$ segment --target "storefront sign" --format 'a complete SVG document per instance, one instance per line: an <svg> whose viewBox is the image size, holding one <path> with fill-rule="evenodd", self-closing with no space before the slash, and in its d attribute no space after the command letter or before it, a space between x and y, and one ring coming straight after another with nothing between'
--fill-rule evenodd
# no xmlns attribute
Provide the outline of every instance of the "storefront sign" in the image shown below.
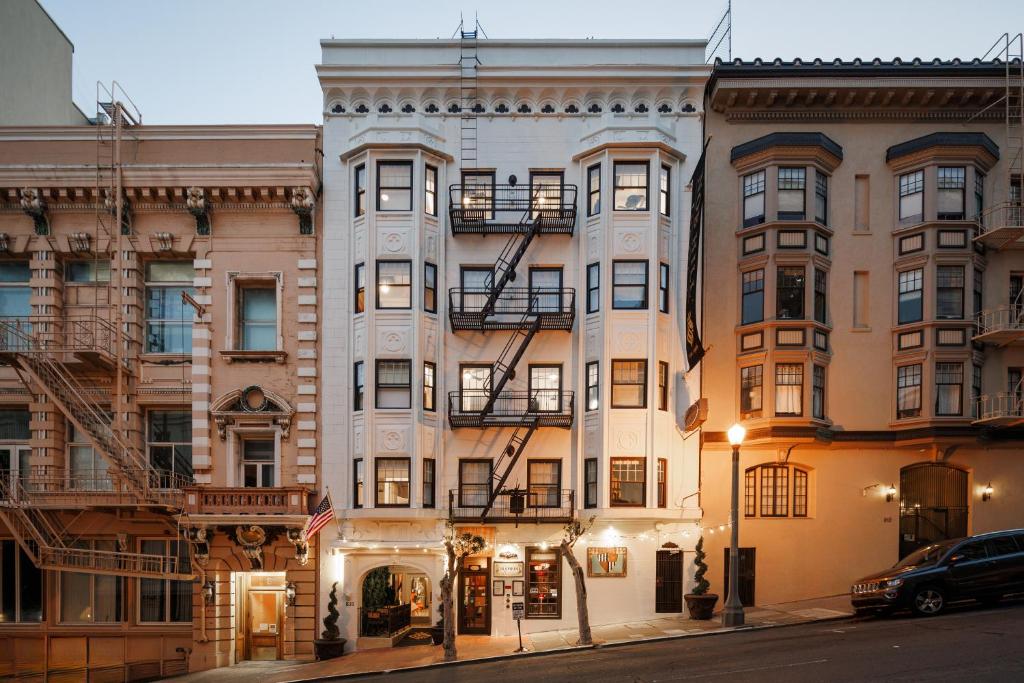
<svg viewBox="0 0 1024 683"><path fill-rule="evenodd" d="M513 602L512 607L513 619L516 621L520 621L524 618L525 610L525 602Z"/></svg>
<svg viewBox="0 0 1024 683"><path fill-rule="evenodd" d="M589 547L587 551L587 571L589 577L613 577L622 578L626 577L627 567L627 547Z"/></svg>
<svg viewBox="0 0 1024 683"><path fill-rule="evenodd" d="M512 578L523 576L523 562L512 562L496 561L493 565L493 576L497 577Z"/></svg>

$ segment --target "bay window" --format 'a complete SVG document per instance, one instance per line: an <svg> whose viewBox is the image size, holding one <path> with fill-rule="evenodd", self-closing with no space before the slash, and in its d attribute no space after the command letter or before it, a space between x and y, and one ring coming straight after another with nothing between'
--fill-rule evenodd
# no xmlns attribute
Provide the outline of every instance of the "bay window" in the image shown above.
<svg viewBox="0 0 1024 683"><path fill-rule="evenodd" d="M363 313L365 310L365 290L366 284L365 263L357 263L354 268L354 288L355 292L354 303L354 313Z"/></svg>
<svg viewBox="0 0 1024 683"><path fill-rule="evenodd" d="M764 269L758 269L742 273L742 289L741 324L747 324L764 321Z"/></svg>
<svg viewBox="0 0 1024 683"><path fill-rule="evenodd" d="M827 324L827 275L825 271L816 268L814 271L814 318L816 322L823 324Z"/></svg>
<svg viewBox="0 0 1024 683"><path fill-rule="evenodd" d="M593 508L597 507L598 481L598 462L596 458L586 458L584 461L584 508Z"/></svg>
<svg viewBox="0 0 1024 683"><path fill-rule="evenodd" d="M740 407L741 417L757 417L761 415L763 396L763 366L759 365L744 367L740 369L741 381Z"/></svg>
<svg viewBox="0 0 1024 683"><path fill-rule="evenodd" d="M667 459L663 458L657 458L657 465L656 479L657 489L657 507L662 508L667 507Z"/></svg>
<svg viewBox="0 0 1024 683"><path fill-rule="evenodd" d="M659 213L665 216L670 216L671 186L671 171L670 167L663 165L661 168L659 178Z"/></svg>
<svg viewBox="0 0 1024 683"><path fill-rule="evenodd" d="M410 458L382 458L378 457L374 459L375 471L376 490L375 507L408 507L410 503Z"/></svg>
<svg viewBox="0 0 1024 683"><path fill-rule="evenodd" d="M775 415L780 416L802 416L803 378L803 364L782 363L776 365L775 376Z"/></svg>
<svg viewBox="0 0 1024 683"><path fill-rule="evenodd" d="M364 402L365 378L365 367L363 361L356 361L353 365L353 411L359 411L363 410Z"/></svg>
<svg viewBox="0 0 1024 683"><path fill-rule="evenodd" d="M962 400L963 396L963 363L956 363L940 362L935 365L936 381L935 415L940 416L961 416L963 412Z"/></svg>
<svg viewBox="0 0 1024 683"><path fill-rule="evenodd" d="M820 365L814 365L812 379L812 416L817 419L825 419L825 367Z"/></svg>
<svg viewBox="0 0 1024 683"><path fill-rule="evenodd" d="M411 161L378 161L377 168L377 203L376 207L378 211L408 211L412 210L413 169Z"/></svg>
<svg viewBox="0 0 1024 683"><path fill-rule="evenodd" d="M375 406L379 409L405 409L411 407L411 360L406 359L396 360L389 360L377 359L376 364L376 373Z"/></svg>
<svg viewBox="0 0 1024 683"><path fill-rule="evenodd" d="M921 416L921 364L912 364L914 365L901 366L897 368L897 419Z"/></svg>
<svg viewBox="0 0 1024 683"><path fill-rule="evenodd" d="M776 313L776 318L782 320L801 320L805 318L804 309L805 271L803 266L793 267L778 267L776 288L777 292Z"/></svg>
<svg viewBox="0 0 1024 683"><path fill-rule="evenodd" d="M955 266L943 265L937 267L936 284L936 319L964 319L964 300L965 274L963 266Z"/></svg>
<svg viewBox="0 0 1024 683"><path fill-rule="evenodd" d="M599 311L600 303L600 263L593 263L588 265L587 270L587 303L586 313L594 313Z"/></svg>
<svg viewBox="0 0 1024 683"><path fill-rule="evenodd" d="M668 362L659 361L658 366L658 409L662 411L667 411L669 404L669 381L670 375Z"/></svg>
<svg viewBox="0 0 1024 683"><path fill-rule="evenodd" d="M364 215L366 211L366 169L365 165L358 165L354 171L354 214L356 217Z"/></svg>
<svg viewBox="0 0 1024 683"><path fill-rule="evenodd" d="M648 273L648 262L644 260L634 261L613 261L613 309L642 310L647 309Z"/></svg>
<svg viewBox="0 0 1024 683"><path fill-rule="evenodd" d="M669 313L670 269L668 263L659 263L659 278L658 307L660 312L665 313Z"/></svg>
<svg viewBox="0 0 1024 683"><path fill-rule="evenodd" d="M645 459L641 457L612 457L610 461L610 504L614 507L643 507L646 502L646 482Z"/></svg>
<svg viewBox="0 0 1024 683"><path fill-rule="evenodd" d="M923 269L918 268L913 270L898 272L898 323L903 324L922 321L923 317Z"/></svg>
<svg viewBox="0 0 1024 683"><path fill-rule="evenodd" d="M743 176L743 228L763 223L765 219L765 183L766 175L764 170Z"/></svg>
<svg viewBox="0 0 1024 683"><path fill-rule="evenodd" d="M423 410L431 412L436 412L436 365L432 362L424 362L423 371Z"/></svg>
<svg viewBox="0 0 1024 683"><path fill-rule="evenodd" d="M599 361L591 361L586 363L586 411L591 411L596 410L599 406Z"/></svg>
<svg viewBox="0 0 1024 683"><path fill-rule="evenodd" d="M646 408L647 381L647 360L612 360L612 379L611 408Z"/></svg>
<svg viewBox="0 0 1024 683"><path fill-rule="evenodd" d="M424 211L429 215L437 217L437 193L438 171L436 167L429 165L425 165L424 188Z"/></svg>
<svg viewBox="0 0 1024 683"><path fill-rule="evenodd" d="M822 225L828 225L828 177L820 172L815 172L815 220Z"/></svg>
<svg viewBox="0 0 1024 683"><path fill-rule="evenodd" d="M587 217L597 215L601 212L601 165L597 164L587 168L588 190L588 206Z"/></svg>
<svg viewBox="0 0 1024 683"><path fill-rule="evenodd" d="M422 504L424 508L434 508L436 505L436 460L432 458L425 458L423 461L423 479L422 483L423 489L423 497Z"/></svg>
<svg viewBox="0 0 1024 683"><path fill-rule="evenodd" d="M353 459L353 508L362 508L364 505L364 491L365 477L364 460L360 458Z"/></svg>
<svg viewBox="0 0 1024 683"><path fill-rule="evenodd" d="M920 170L899 176L899 221L921 221L923 217L924 195L924 171Z"/></svg>
<svg viewBox="0 0 1024 683"><path fill-rule="evenodd" d="M376 265L377 273L377 299L376 304L378 309L411 309L411 278L412 266L411 261L405 260L399 261L377 261Z"/></svg>
<svg viewBox="0 0 1024 683"><path fill-rule="evenodd" d="M425 312L432 313L436 313L437 307L437 267L434 263L425 262L424 267L424 278L423 307Z"/></svg>
<svg viewBox="0 0 1024 683"><path fill-rule="evenodd" d="M649 164L645 162L615 162L613 167L614 183L613 191L614 195L614 211L646 211L648 207L648 196Z"/></svg>
<svg viewBox="0 0 1024 683"><path fill-rule="evenodd" d="M939 167L937 182L937 216L939 220L963 220L965 216L966 167Z"/></svg>
<svg viewBox="0 0 1024 683"><path fill-rule="evenodd" d="M804 220L806 215L805 203L806 181L806 169L801 167L780 167L778 171L778 220Z"/></svg>

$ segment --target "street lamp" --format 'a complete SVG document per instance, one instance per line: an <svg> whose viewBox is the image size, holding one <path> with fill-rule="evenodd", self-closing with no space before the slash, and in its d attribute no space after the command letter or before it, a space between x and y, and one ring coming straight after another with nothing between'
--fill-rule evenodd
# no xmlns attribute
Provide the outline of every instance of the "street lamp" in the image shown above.
<svg viewBox="0 0 1024 683"><path fill-rule="evenodd" d="M722 618L723 626L729 627L742 626L744 622L744 610L739 596L738 519L739 473L739 450L746 433L745 428L739 424L735 424L727 430L727 436L732 448L731 522L731 535L729 557L728 597L725 603Z"/></svg>

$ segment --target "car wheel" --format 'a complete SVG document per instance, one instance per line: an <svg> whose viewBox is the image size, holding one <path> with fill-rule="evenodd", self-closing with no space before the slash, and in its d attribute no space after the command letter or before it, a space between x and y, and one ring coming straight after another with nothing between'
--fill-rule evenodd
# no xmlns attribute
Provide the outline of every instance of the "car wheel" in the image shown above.
<svg viewBox="0 0 1024 683"><path fill-rule="evenodd" d="M912 609L916 615L925 616L933 616L940 613L945 608L945 602L944 593L939 588L932 586L925 586L918 589L914 594L912 604Z"/></svg>

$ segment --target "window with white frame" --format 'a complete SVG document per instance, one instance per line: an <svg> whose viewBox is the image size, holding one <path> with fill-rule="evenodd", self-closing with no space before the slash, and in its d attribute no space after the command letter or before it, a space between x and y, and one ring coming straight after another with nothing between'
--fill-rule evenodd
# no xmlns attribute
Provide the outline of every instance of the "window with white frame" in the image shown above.
<svg viewBox="0 0 1024 683"><path fill-rule="evenodd" d="M187 623L192 621L193 582L185 580L139 578L138 583L139 621L143 623ZM178 573L188 573L190 569L188 543L183 540L151 539L140 539L139 544L139 552L143 554L176 558Z"/></svg>
<svg viewBox="0 0 1024 683"><path fill-rule="evenodd" d="M411 161L377 161L377 210L382 212L393 211L410 211L412 207L413 177L413 166Z"/></svg>
<svg viewBox="0 0 1024 683"><path fill-rule="evenodd" d="M780 220L804 220L806 213L805 205L806 181L806 169L801 167L779 167L778 172L778 216Z"/></svg>
<svg viewBox="0 0 1024 683"><path fill-rule="evenodd" d="M238 300L236 306L237 326L236 349L246 351L277 351L277 291L275 285L264 282L243 283L239 281L237 289Z"/></svg>
<svg viewBox="0 0 1024 683"><path fill-rule="evenodd" d="M803 364L781 363L776 365L775 376L775 415L780 416L799 416L803 414L802 404L803 396Z"/></svg>
<svg viewBox="0 0 1024 683"><path fill-rule="evenodd" d="M241 443L242 458L241 463L243 486L249 488L270 488L276 485L275 441L271 438L246 438Z"/></svg>
<svg viewBox="0 0 1024 683"><path fill-rule="evenodd" d="M113 576L63 571L58 573L60 583L60 623L65 624L102 623L117 623L125 620L124 607L125 602L124 589L124 579L119 576ZM79 539L70 544L71 548L115 553L118 549L116 540L85 540Z"/></svg>
<svg viewBox="0 0 1024 683"><path fill-rule="evenodd" d="M899 221L921 221L923 217L924 195L924 171L920 170L899 176Z"/></svg>
<svg viewBox="0 0 1024 683"><path fill-rule="evenodd" d="M192 349L192 333L193 309L182 300L182 293L193 294L194 269L192 261L150 261L146 266L146 343L145 348L147 353L190 354Z"/></svg>
<svg viewBox="0 0 1024 683"><path fill-rule="evenodd" d="M743 226L747 227L763 223L765 219L765 181L766 177L765 170L743 176Z"/></svg>
<svg viewBox="0 0 1024 683"><path fill-rule="evenodd" d="M939 220L963 220L965 216L966 167L939 167L937 181L937 216Z"/></svg>
<svg viewBox="0 0 1024 683"><path fill-rule="evenodd" d="M402 409L411 407L411 360L405 359L377 359L376 364L376 377L375 406L379 409Z"/></svg>

